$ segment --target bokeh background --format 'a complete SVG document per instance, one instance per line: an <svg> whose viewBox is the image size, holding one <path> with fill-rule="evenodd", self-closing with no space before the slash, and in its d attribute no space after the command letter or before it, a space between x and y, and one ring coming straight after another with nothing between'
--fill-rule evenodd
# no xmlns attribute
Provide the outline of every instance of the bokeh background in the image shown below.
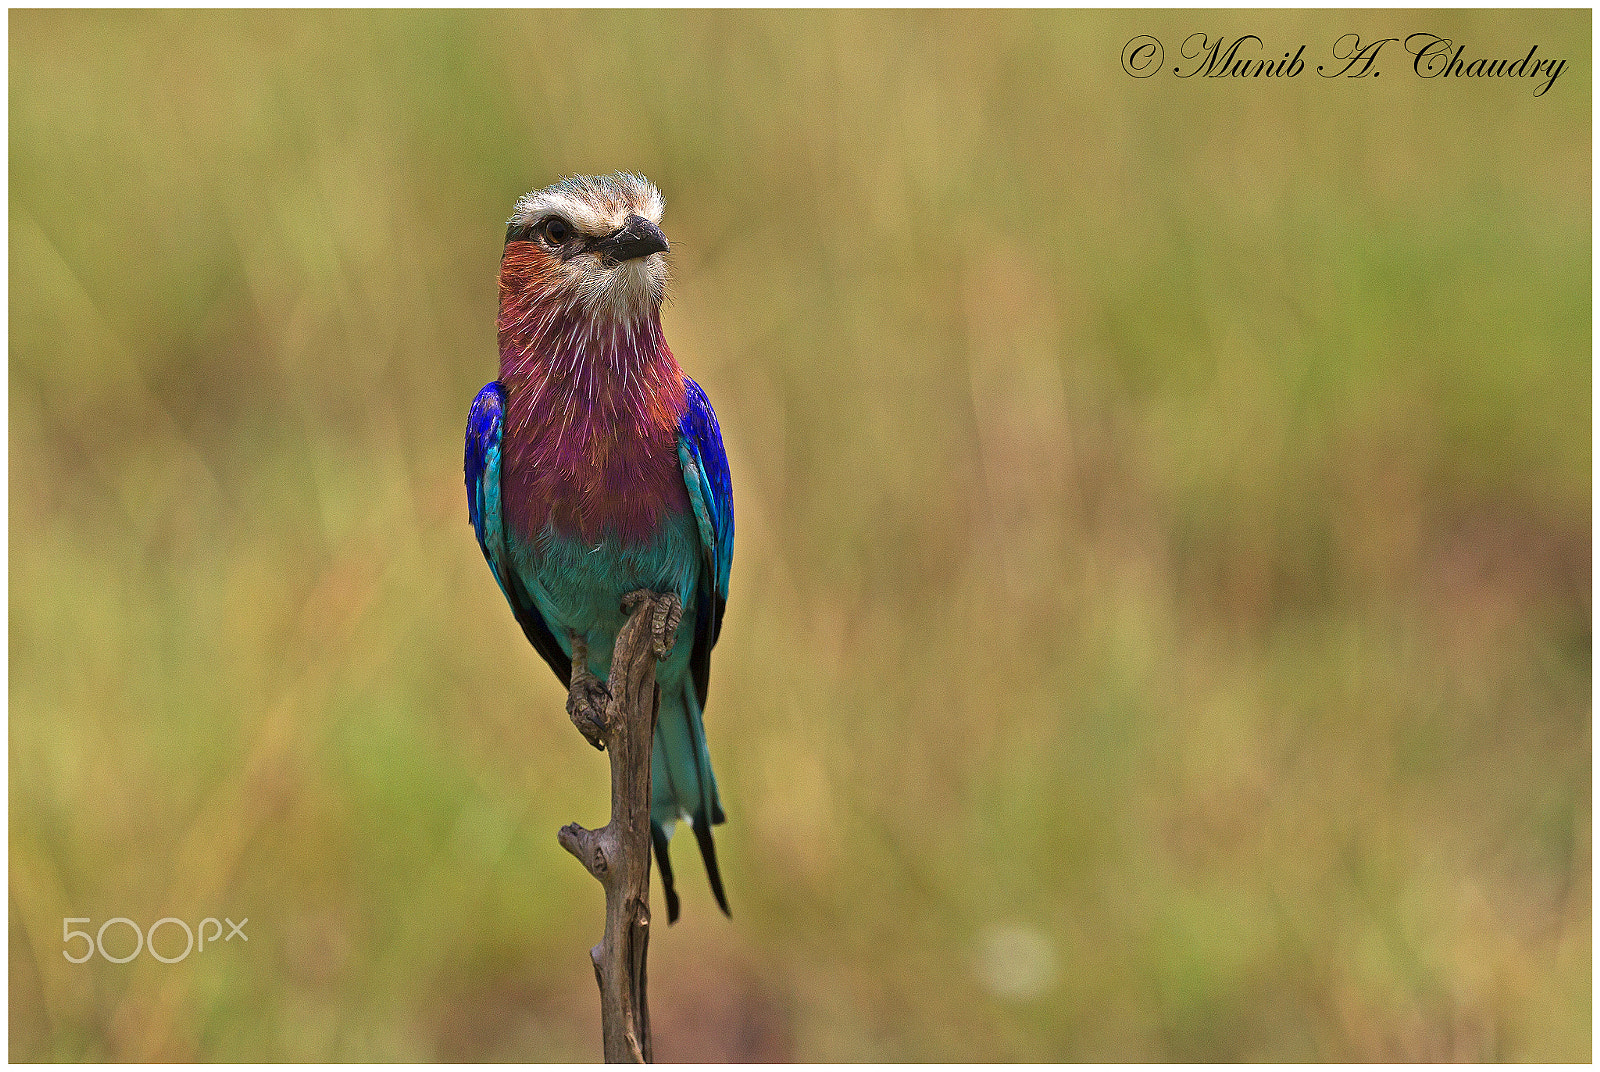
<svg viewBox="0 0 1600 1072"><path fill-rule="evenodd" d="M719 916L691 853L683 858L684 918L650 944L656 1051L661 1060L1589 1059L1591 1032L1591 77L1590 13L88 12L10 14L9 759L10 1056L30 1060L590 1060L599 1057L598 1001L586 952L602 928L600 889L555 843L559 825L605 821L606 764L567 723L561 688L519 634L467 525L459 459L467 404L495 371L496 268L512 200L567 173L638 169L664 189L674 256L668 339L719 408L735 479L739 540L707 727L730 821L717 831L734 917ZM1419 80L1393 43L1372 80L1137 80L1122 72L1123 44L1143 33L1176 48L1197 30L1325 60L1339 37L1441 33L1479 57L1565 57L1567 70L1544 97L1530 80ZM248 917L247 936L173 963L66 963L62 919Z"/></svg>

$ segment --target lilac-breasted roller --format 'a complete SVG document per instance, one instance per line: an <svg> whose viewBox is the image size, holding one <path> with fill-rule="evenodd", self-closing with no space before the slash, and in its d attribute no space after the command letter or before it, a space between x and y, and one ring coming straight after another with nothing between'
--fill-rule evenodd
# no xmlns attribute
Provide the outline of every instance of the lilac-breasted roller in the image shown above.
<svg viewBox="0 0 1600 1072"><path fill-rule="evenodd" d="M651 760L652 838L671 921L679 914L667 846L676 822L687 821L695 834L717 903L728 912L710 828L724 819L702 725L712 648L718 639L726 604L734 532L730 473L715 414L704 391L682 371L665 341L661 321L668 243L659 227L665 200L641 175L570 178L520 198L509 222L499 278L499 378L482 389L472 405L466 435L465 468L470 518L486 559L528 640L569 690L568 711L596 745L615 638L626 619L624 597L640 589L678 596L684 629L656 670L661 698Z"/></svg>

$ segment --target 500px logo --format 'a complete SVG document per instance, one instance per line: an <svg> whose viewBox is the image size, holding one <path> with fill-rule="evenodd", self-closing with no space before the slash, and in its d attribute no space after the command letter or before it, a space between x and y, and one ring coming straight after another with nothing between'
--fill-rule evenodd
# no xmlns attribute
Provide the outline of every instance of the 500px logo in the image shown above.
<svg viewBox="0 0 1600 1072"><path fill-rule="evenodd" d="M63 919L63 956L71 963L80 964L90 960L97 951L103 959L116 964L127 963L147 949L151 956L163 963L170 964L181 962L196 949L196 934L187 923L175 917L165 917L152 924L146 933L127 917L114 917L103 922L92 937L88 931L71 929L74 923L92 924L90 917ZM244 928L249 921L247 917L236 923L225 917L229 930L225 938L222 933L222 922L214 917L205 917L198 926L198 951L203 952L208 941L214 945L220 939L226 943L237 936L248 943ZM133 933L135 940L132 951L123 956L116 956L107 951L104 940L106 933L114 924L123 924ZM183 951L175 956L165 956L156 949L156 933L165 925L181 929L186 938ZM85 942L81 956L74 956L70 948L72 941L79 938ZM208 924L213 929L207 934Z"/></svg>

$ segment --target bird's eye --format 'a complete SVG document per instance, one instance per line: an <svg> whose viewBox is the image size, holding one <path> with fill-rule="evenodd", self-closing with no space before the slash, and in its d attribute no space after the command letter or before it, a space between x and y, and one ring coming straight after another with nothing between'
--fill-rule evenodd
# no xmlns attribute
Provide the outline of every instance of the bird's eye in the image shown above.
<svg viewBox="0 0 1600 1072"><path fill-rule="evenodd" d="M542 228L544 237L547 243L552 246L559 246L565 243L571 236L571 229L565 220L558 217L551 217L545 221Z"/></svg>

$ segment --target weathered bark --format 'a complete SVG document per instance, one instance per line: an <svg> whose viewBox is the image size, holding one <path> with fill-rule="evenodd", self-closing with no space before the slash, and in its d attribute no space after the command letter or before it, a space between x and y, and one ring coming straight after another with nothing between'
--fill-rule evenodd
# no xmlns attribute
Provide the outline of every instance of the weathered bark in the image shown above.
<svg viewBox="0 0 1600 1072"><path fill-rule="evenodd" d="M610 696L599 738L611 761L611 820L599 830L589 831L573 823L561 829L557 839L601 884L605 891L606 919L603 941L590 952L601 994L604 1058L607 1063L645 1063L653 1060L646 990L646 957L649 934L650 818L650 770L653 736L660 698L654 675L658 654L671 646L672 636L662 632L667 621L676 628L676 596L635 592L630 616L616 638L609 679ZM575 644L574 656L583 657Z"/></svg>

